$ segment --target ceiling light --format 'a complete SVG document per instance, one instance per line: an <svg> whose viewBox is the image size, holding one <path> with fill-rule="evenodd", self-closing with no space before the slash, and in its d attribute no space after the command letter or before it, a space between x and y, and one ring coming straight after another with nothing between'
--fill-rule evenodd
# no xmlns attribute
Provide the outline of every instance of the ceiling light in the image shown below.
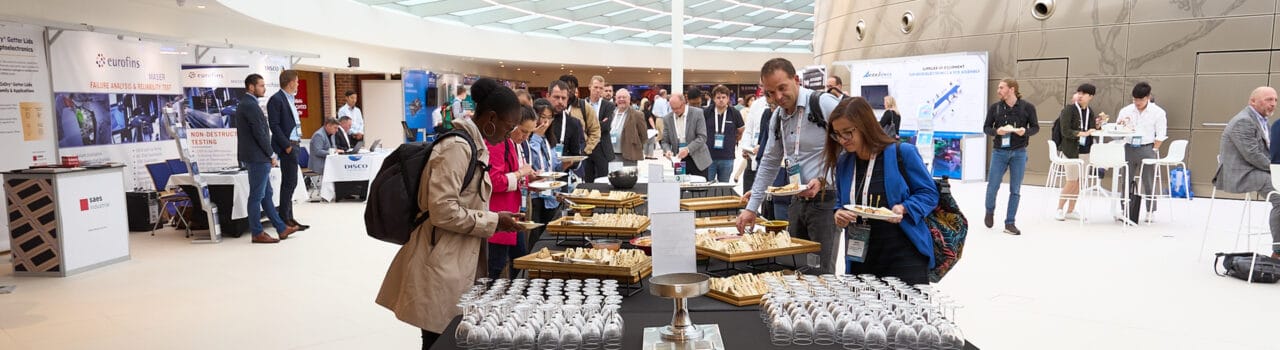
<svg viewBox="0 0 1280 350"><path fill-rule="evenodd" d="M204 5L197 5L196 7L199 9L204 9L207 7Z"/></svg>

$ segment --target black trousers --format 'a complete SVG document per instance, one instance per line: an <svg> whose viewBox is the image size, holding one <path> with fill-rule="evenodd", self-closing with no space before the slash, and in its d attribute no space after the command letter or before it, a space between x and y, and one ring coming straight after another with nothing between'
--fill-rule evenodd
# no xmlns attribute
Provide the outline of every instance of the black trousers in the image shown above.
<svg viewBox="0 0 1280 350"><path fill-rule="evenodd" d="M743 186L744 192L749 192L753 185L755 180L757 171L756 170L752 170L751 166L754 162L754 160L747 160L744 166L746 167L744 171L743 180Z"/></svg>
<svg viewBox="0 0 1280 350"><path fill-rule="evenodd" d="M685 166L685 174L689 175L693 175L705 177L707 176L706 168L699 169L699 164L696 163L691 156L687 156L681 160ZM707 168L709 168L710 164L706 164Z"/></svg>
<svg viewBox="0 0 1280 350"><path fill-rule="evenodd" d="M298 183L298 176L299 166L297 156L300 151L299 144L293 143L292 151L288 154L281 152L278 153L281 176L280 200L278 207L278 212L282 220L290 223L294 221L294 216L292 202L293 195Z"/></svg>
<svg viewBox="0 0 1280 350"><path fill-rule="evenodd" d="M589 183L593 182L596 178L603 177L608 175L608 164L610 160L603 156L594 155L583 161L582 165L583 171L583 177L585 182Z"/></svg>
<svg viewBox="0 0 1280 350"><path fill-rule="evenodd" d="M921 284L928 284L929 258L918 251L901 229L879 229L873 224L871 236L867 244L865 260L861 263L854 262L848 263L850 274L871 274L881 277L893 276L898 278L910 285Z"/></svg>
<svg viewBox="0 0 1280 350"><path fill-rule="evenodd" d="M430 349L433 344L441 337L441 334L432 332L422 329L421 331L423 342L422 350L426 350Z"/></svg>
<svg viewBox="0 0 1280 350"><path fill-rule="evenodd" d="M547 224L556 218L558 212L557 208L548 209L544 207L547 199L541 198L532 198L532 202L530 208L530 220L537 223ZM527 251L533 251L533 247L545 231L545 225L536 229L530 231L527 240Z"/></svg>

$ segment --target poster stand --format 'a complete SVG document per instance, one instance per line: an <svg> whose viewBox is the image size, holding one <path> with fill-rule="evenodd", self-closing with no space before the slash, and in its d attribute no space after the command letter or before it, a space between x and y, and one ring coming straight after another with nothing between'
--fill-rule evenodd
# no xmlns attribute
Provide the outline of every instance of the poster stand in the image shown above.
<svg viewBox="0 0 1280 350"><path fill-rule="evenodd" d="M205 212L209 226L207 230L192 231L192 243L218 243L222 240L220 224L217 218L218 207L210 200L208 185L200 174L198 163L193 156L191 143L187 136L188 123L184 106L185 96L172 102L164 108L165 117L169 118L170 132L177 144L180 158L186 166L189 173L198 188L198 194L188 194L189 198L194 195L199 198L190 198L190 200L199 200L203 208L209 208Z"/></svg>

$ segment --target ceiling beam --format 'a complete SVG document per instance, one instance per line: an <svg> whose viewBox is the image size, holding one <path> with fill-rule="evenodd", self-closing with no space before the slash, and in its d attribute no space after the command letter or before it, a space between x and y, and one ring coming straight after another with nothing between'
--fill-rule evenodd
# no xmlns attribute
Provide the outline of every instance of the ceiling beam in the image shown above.
<svg viewBox="0 0 1280 350"><path fill-rule="evenodd" d="M446 0L438 2L426 4L422 4L410 6L410 13L422 17L433 16L491 6L488 4L480 1L458 0Z"/></svg>

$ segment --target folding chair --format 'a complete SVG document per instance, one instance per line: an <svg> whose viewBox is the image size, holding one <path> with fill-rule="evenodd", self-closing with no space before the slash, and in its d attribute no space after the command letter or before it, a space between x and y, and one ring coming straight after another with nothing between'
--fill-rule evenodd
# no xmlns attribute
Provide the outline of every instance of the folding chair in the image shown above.
<svg viewBox="0 0 1280 350"><path fill-rule="evenodd" d="M171 215L171 221L175 219L182 223L188 238L192 235L190 225L185 219L185 212L190 209L191 205L189 196L180 190L171 191L166 189L169 178L171 175L170 165L167 163L159 163L147 164L146 167L151 177L156 188L161 206L165 211ZM151 235L154 236L157 228L164 225L163 221L155 223Z"/></svg>

